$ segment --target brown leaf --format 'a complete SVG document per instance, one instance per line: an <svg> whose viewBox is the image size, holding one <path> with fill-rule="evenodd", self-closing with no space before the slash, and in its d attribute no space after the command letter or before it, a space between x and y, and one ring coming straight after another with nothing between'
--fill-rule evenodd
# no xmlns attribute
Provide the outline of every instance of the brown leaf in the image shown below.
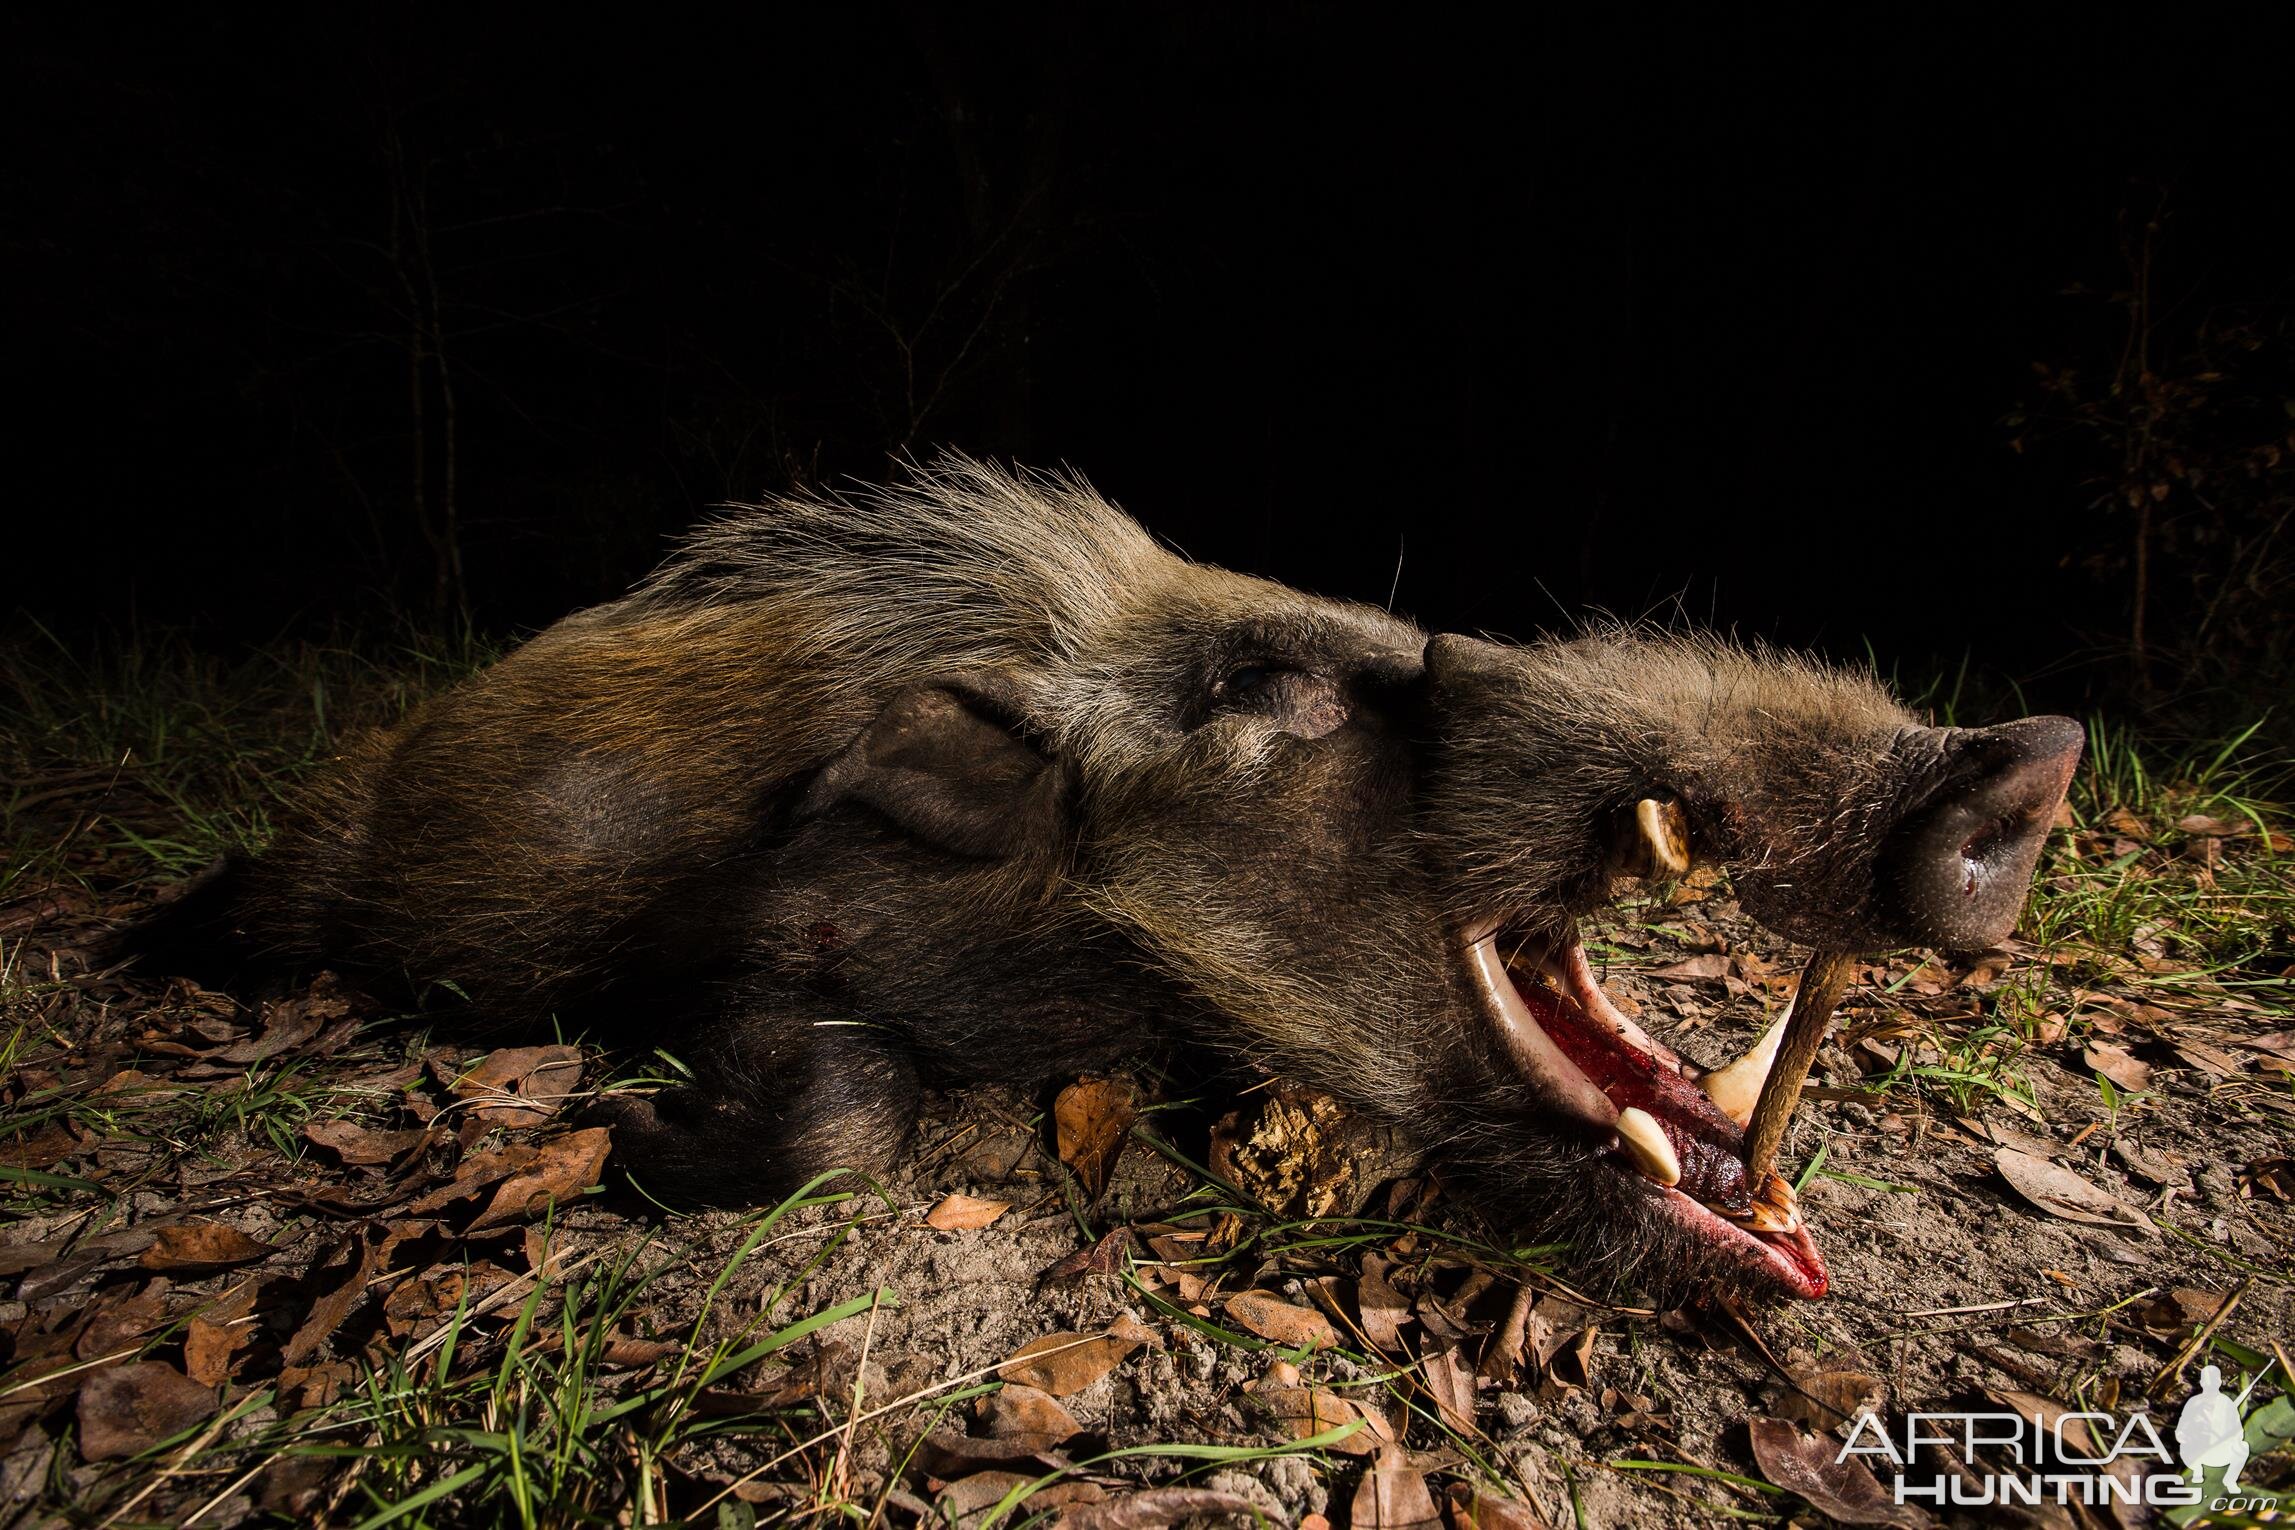
<svg viewBox="0 0 2295 1530"><path fill-rule="evenodd" d="M1048 1393L1024 1384L1008 1383L991 1396L982 1399L976 1408L989 1437L1022 1442L1039 1449L1061 1446L1081 1432L1081 1426L1067 1410Z"/></svg>
<svg viewBox="0 0 2295 1530"><path fill-rule="evenodd" d="M1408 1451L1391 1444L1380 1451L1372 1468L1365 1473L1352 1502L1351 1523L1358 1530L1438 1530L1440 1520L1423 1476L1411 1466Z"/></svg>
<svg viewBox="0 0 2295 1530"><path fill-rule="evenodd" d="M1358 1312L1365 1335L1375 1347L1390 1354L1399 1354L1402 1350L1400 1326L1411 1319L1410 1302L1386 1279L1387 1261L1379 1255L1369 1254L1364 1257L1356 1291Z"/></svg>
<svg viewBox="0 0 2295 1530"><path fill-rule="evenodd" d="M245 1324L212 1321L202 1316L190 1319L184 1338L185 1370L190 1379L204 1387L216 1387L228 1379L231 1360L240 1339L249 1331Z"/></svg>
<svg viewBox="0 0 2295 1530"><path fill-rule="evenodd" d="M2150 1226L2142 1214L2085 1180L2069 1168L2005 1146L1996 1151L1995 1162L2004 1179L2029 1203L2055 1217L2084 1224L2118 1226L2149 1232Z"/></svg>
<svg viewBox="0 0 2295 1530"><path fill-rule="evenodd" d="M147 1270L170 1272L210 1272L261 1260L275 1251L270 1247L223 1223L194 1221L158 1228L153 1244L142 1253L138 1263Z"/></svg>
<svg viewBox="0 0 2295 1530"><path fill-rule="evenodd" d="M1329 1448L1345 1454L1370 1455L1380 1443L1367 1414L1352 1401L1325 1389L1305 1386L1262 1386L1251 1395L1271 1414L1281 1430L1292 1440L1305 1439L1331 1429L1359 1423L1365 1424Z"/></svg>
<svg viewBox="0 0 2295 1530"><path fill-rule="evenodd" d="M1096 1201L1102 1193L1136 1115L1135 1088L1128 1079L1084 1077L1061 1090L1054 1103L1055 1148L1060 1159L1076 1175L1088 1199Z"/></svg>
<svg viewBox="0 0 2295 1530"><path fill-rule="evenodd" d="M978 1198L959 1193L950 1193L928 1212L925 1219L926 1225L940 1231L973 1230L989 1226L1011 1208L1008 1201Z"/></svg>
<svg viewBox="0 0 2295 1530"><path fill-rule="evenodd" d="M511 1224L539 1214L555 1203L569 1202L599 1182L610 1148L610 1129L597 1127L572 1132L541 1145L529 1166L502 1183L484 1212L469 1225L470 1232Z"/></svg>
<svg viewBox="0 0 2295 1530"><path fill-rule="evenodd" d="M1332 1324L1318 1312L1286 1303L1266 1292L1246 1290L1228 1298L1225 1310L1241 1325L1253 1333L1289 1347L1308 1346L1319 1348L1335 1347L1341 1341Z"/></svg>
<svg viewBox="0 0 2295 1530"><path fill-rule="evenodd" d="M451 1079L450 1087L455 1096L475 1102L472 1115L490 1124L513 1128L539 1126L555 1115L580 1083L583 1070L579 1048L563 1045L496 1049L475 1066Z"/></svg>
<svg viewBox="0 0 2295 1530"><path fill-rule="evenodd" d="M390 1163L418 1147L428 1136L427 1130L418 1128L401 1131L385 1131L370 1129L347 1120L330 1120L308 1123L303 1130L306 1139L334 1154L346 1166L369 1166Z"/></svg>
<svg viewBox="0 0 2295 1530"><path fill-rule="evenodd" d="M1846 1524L1915 1527L1932 1525L1933 1519L1917 1505L1893 1503L1891 1495L1858 1458L1837 1461L1838 1444L1828 1436L1806 1434L1789 1422L1759 1417L1748 1422L1753 1453L1767 1481L1801 1497L1817 1509Z"/></svg>
<svg viewBox="0 0 2295 1530"><path fill-rule="evenodd" d="M1454 1432L1472 1436L1480 1433L1475 1424L1476 1381L1474 1371L1461 1348L1454 1347L1425 1359L1420 1374L1426 1391L1435 1404L1443 1423Z"/></svg>
<svg viewBox="0 0 2295 1530"><path fill-rule="evenodd" d="M1499 1497L1467 1482L1453 1482L1449 1493L1454 1530L1551 1530L1546 1521L1531 1506L1516 1499Z"/></svg>
<svg viewBox="0 0 2295 1530"><path fill-rule="evenodd" d="M95 1370L81 1385L78 1397L78 1434L83 1457L90 1462L131 1457L209 1418L219 1404L216 1392L162 1362L147 1361Z"/></svg>
<svg viewBox="0 0 2295 1530"><path fill-rule="evenodd" d="M992 1468L972 1473L949 1482L934 1499L935 1521L948 1524L978 1523L979 1517L1015 1489L1035 1480L1028 1473Z"/></svg>
<svg viewBox="0 0 2295 1530"><path fill-rule="evenodd" d="M1708 980L1722 978L1730 973L1730 958L1718 952L1709 952L1651 970L1647 975L1652 978L1680 981Z"/></svg>
<svg viewBox="0 0 2295 1530"><path fill-rule="evenodd" d="M2151 1087L2151 1067L2125 1049L2108 1043L2093 1042L2083 1049L2082 1058L2087 1066L2121 1088L2134 1092L2147 1092Z"/></svg>
<svg viewBox="0 0 2295 1530"><path fill-rule="evenodd" d="M1067 1458L1058 1451L1042 1449L1027 1441L967 1436L952 1428L941 1428L926 1435L917 1442L914 1459L918 1467L933 1476L950 1480L985 1470L1018 1469L1032 1476L1048 1470L1060 1470L1068 1465Z"/></svg>
<svg viewBox="0 0 2295 1530"><path fill-rule="evenodd" d="M2178 819L2176 826L2181 832L2195 836L2225 838L2240 837L2253 832L2253 824L2245 819L2227 819L2204 815L2194 814Z"/></svg>
<svg viewBox="0 0 2295 1530"><path fill-rule="evenodd" d="M1029 1386L1055 1397L1071 1395L1111 1372L1139 1347L1143 1339L1112 1332L1097 1337L1057 1332L1024 1345L997 1369L1000 1379Z"/></svg>
<svg viewBox="0 0 2295 1530"><path fill-rule="evenodd" d="M2127 1168L2140 1177L2160 1186L2181 1183L2185 1177L2178 1165L2179 1161L2161 1153L2156 1153L2127 1138L2115 1136L2111 1143L2112 1153Z"/></svg>
<svg viewBox="0 0 2295 1530"><path fill-rule="evenodd" d="M2168 1045L2189 1066L2218 1078L2232 1078L2245 1071L2243 1061L2233 1054L2208 1044L2187 1040L2173 1040Z"/></svg>
<svg viewBox="0 0 2295 1530"><path fill-rule="evenodd" d="M326 1457L299 1457L290 1455L275 1458L263 1469L256 1505L265 1512L297 1518L309 1517L318 1508L335 1476L338 1463Z"/></svg>
<svg viewBox="0 0 2295 1530"><path fill-rule="evenodd" d="M1540 1372L1550 1369L1558 1356L1576 1346L1583 1336L1598 1332L1599 1312L1554 1296L1542 1296L1535 1303L1527 1327L1527 1349ZM1579 1381L1584 1379L1581 1366Z"/></svg>
<svg viewBox="0 0 2295 1530"><path fill-rule="evenodd" d="M1211 1516L1240 1516L1248 1523L1258 1524L1262 1520L1253 1501L1237 1494L1207 1488L1165 1487L1144 1490L1115 1499L1068 1508L1055 1523L1054 1530L1163 1530L1182 1521ZM1033 1505L1043 1500L1040 1494L1028 1501Z"/></svg>
<svg viewBox="0 0 2295 1530"><path fill-rule="evenodd" d="M372 1239L378 1230L370 1226L346 1241L329 1263L347 1266L347 1275L322 1293L280 1351L284 1367L301 1367L337 1328L366 1291L367 1282L377 1263L378 1244Z"/></svg>
<svg viewBox="0 0 2295 1530"><path fill-rule="evenodd" d="M1070 1281L1093 1275L1114 1276L1123 1269L1125 1256L1136 1248L1130 1229L1119 1225L1090 1246L1065 1256L1046 1269L1040 1278L1048 1282Z"/></svg>
<svg viewBox="0 0 2295 1530"><path fill-rule="evenodd" d="M402 1281L386 1296L383 1308L388 1329L393 1336L402 1339L425 1334L438 1322L449 1318L461 1306L475 1306L481 1299L516 1279L510 1273L487 1261L478 1261L466 1269L441 1265L422 1277Z"/></svg>
<svg viewBox="0 0 2295 1530"><path fill-rule="evenodd" d="M2226 1299L2224 1294L2188 1288L2175 1288L2139 1308L2139 1320L2148 1332L2163 1338L2177 1336L2204 1323L2213 1317Z"/></svg>
<svg viewBox="0 0 2295 1530"><path fill-rule="evenodd" d="M529 1144L516 1143L466 1157L458 1164L452 1181L425 1194L405 1207L408 1213L421 1216L431 1215L528 1169L540 1156L538 1148Z"/></svg>
<svg viewBox="0 0 2295 1530"><path fill-rule="evenodd" d="M1786 1367L1791 1383L1776 1404L1777 1416L1824 1433L1861 1412L1878 1410L1886 1388L1877 1377L1842 1361L1849 1357L1836 1355L1823 1365L1809 1362L1805 1354L1790 1356Z"/></svg>

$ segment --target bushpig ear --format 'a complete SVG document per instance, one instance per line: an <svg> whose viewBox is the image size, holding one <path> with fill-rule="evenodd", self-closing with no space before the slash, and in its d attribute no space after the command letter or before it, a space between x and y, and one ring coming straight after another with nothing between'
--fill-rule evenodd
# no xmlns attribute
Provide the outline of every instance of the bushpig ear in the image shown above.
<svg viewBox="0 0 2295 1530"><path fill-rule="evenodd" d="M897 694L857 739L824 767L797 807L798 818L812 817L842 802L871 808L922 841L957 854L997 859L1045 853L1058 844L1067 820L1063 772L1010 721L1012 713L1003 687L961 683L916 685Z"/></svg>

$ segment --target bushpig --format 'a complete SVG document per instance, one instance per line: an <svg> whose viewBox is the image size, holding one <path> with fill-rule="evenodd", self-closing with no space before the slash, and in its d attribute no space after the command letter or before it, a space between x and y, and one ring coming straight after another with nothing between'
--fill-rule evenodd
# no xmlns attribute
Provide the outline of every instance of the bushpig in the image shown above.
<svg viewBox="0 0 2295 1530"><path fill-rule="evenodd" d="M1808 1226L1753 1215L1741 1143L1747 1063L1708 1076L1615 1010L1590 972L1575 927L1628 877L1702 860L1725 868L1745 909L1788 937L1836 948L1981 947L2008 933L2082 737L2060 717L1974 730L1927 728L1866 677L1703 637L1614 629L1520 647L1425 632L1388 613L1186 561L1079 481L949 457L890 487L735 509L692 535L630 596L566 618L338 762L263 855L221 869L142 932L147 952L365 969L453 987L493 1016L581 1025L611 1042L666 1043L691 1066L689 1084L608 1103L618 1157L655 1195L727 1203L767 1197L832 1166L881 1166L901 1145L925 1083L1024 1082L1119 1065L1169 1034L1333 1094L1428 1141L1468 1174L1489 1211L1526 1235L1574 1241L1590 1267L1656 1291L1709 1282L1816 1297L1829 1280Z"/></svg>

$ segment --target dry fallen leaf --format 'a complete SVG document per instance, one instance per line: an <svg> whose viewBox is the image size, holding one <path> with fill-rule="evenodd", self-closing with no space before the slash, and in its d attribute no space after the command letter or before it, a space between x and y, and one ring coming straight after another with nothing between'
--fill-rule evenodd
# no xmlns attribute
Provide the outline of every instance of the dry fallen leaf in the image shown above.
<svg viewBox="0 0 2295 1530"><path fill-rule="evenodd" d="M2147 1092L2151 1087L2151 1067L2123 1048L2103 1042L2091 1042L2082 1052L2083 1063L2123 1089L2136 1093Z"/></svg>
<svg viewBox="0 0 2295 1530"><path fill-rule="evenodd" d="M549 1121L580 1084L582 1069L580 1049L564 1045L496 1049L450 1082L453 1094L473 1102L472 1114L481 1121L507 1127L534 1127Z"/></svg>
<svg viewBox="0 0 2295 1530"><path fill-rule="evenodd" d="M1884 1383L1874 1375L1846 1362L1852 1357L1837 1354L1829 1355L1823 1365L1810 1361L1804 1351L1789 1356L1786 1367L1791 1383L1778 1399L1775 1409L1778 1416L1825 1434L1864 1411L1877 1411L1885 1393Z"/></svg>
<svg viewBox="0 0 2295 1530"><path fill-rule="evenodd" d="M1399 1354L1403 1350L1399 1326L1411 1320L1410 1302L1386 1279L1387 1261L1373 1253L1364 1257L1361 1275L1356 1288L1357 1308L1365 1335L1375 1347L1389 1354Z"/></svg>
<svg viewBox="0 0 2295 1530"><path fill-rule="evenodd" d="M1035 1448L1058 1447L1082 1432L1077 1420L1051 1395L1034 1387L1017 1383L1008 1383L993 1394L982 1399L976 1408L989 1437L1024 1442Z"/></svg>
<svg viewBox="0 0 2295 1530"><path fill-rule="evenodd" d="M77 1401L78 1433L83 1458L92 1462L133 1456L195 1425L211 1415L219 1404L216 1392L162 1362L146 1361L98 1369L81 1384Z"/></svg>
<svg viewBox="0 0 2295 1530"><path fill-rule="evenodd" d="M1462 1348L1454 1347L1425 1359L1420 1374L1426 1391L1435 1404L1443 1423L1454 1432L1470 1436L1479 1434L1475 1421L1476 1378L1473 1368L1466 1359Z"/></svg>
<svg viewBox="0 0 2295 1530"><path fill-rule="evenodd" d="M2135 1210L2062 1165L2005 1146L1996 1151L1995 1162L2004 1179L2029 1203L2053 1216L2079 1223L2125 1227L2148 1232L2151 1225Z"/></svg>
<svg viewBox="0 0 2295 1530"><path fill-rule="evenodd" d="M1678 981L1688 981L1718 979L1728 975L1730 970L1729 958L1717 951L1691 957L1650 971L1646 975L1651 978Z"/></svg>
<svg viewBox="0 0 2295 1530"><path fill-rule="evenodd" d="M1449 1492L1452 1521L1457 1530L1549 1530L1547 1522L1528 1505L1516 1499L1498 1497L1468 1483L1454 1481Z"/></svg>
<svg viewBox="0 0 2295 1530"><path fill-rule="evenodd" d="M1096 1200L1102 1192L1136 1115L1135 1090L1130 1080L1085 1077L1060 1090L1054 1105L1055 1148L1060 1159L1077 1177L1088 1199Z"/></svg>
<svg viewBox="0 0 2295 1530"><path fill-rule="evenodd" d="M401 1131L386 1131L370 1129L346 1120L310 1122L304 1129L306 1139L336 1155L341 1162L350 1166L370 1166L390 1163L420 1145L428 1135L427 1129L418 1128Z"/></svg>
<svg viewBox="0 0 2295 1530"><path fill-rule="evenodd" d="M1346 1454L1370 1455L1380 1443L1367 1415L1353 1402L1325 1389L1305 1386L1262 1386L1252 1394L1289 1438L1300 1441L1334 1428L1360 1423L1365 1425L1327 1448Z"/></svg>
<svg viewBox="0 0 2295 1530"><path fill-rule="evenodd" d="M1412 1467L1408 1451L1395 1444L1381 1449L1372 1468L1364 1473L1351 1505L1351 1524L1358 1530L1437 1530L1441 1523L1423 1475Z"/></svg>
<svg viewBox="0 0 2295 1530"><path fill-rule="evenodd" d="M571 1200L599 1182L610 1148L610 1129L598 1127L572 1132L541 1145L535 1157L523 1171L503 1181L486 1210L468 1227L471 1232L516 1222L538 1214L550 1205Z"/></svg>
<svg viewBox="0 0 2295 1530"><path fill-rule="evenodd" d="M190 1379L202 1386L214 1388L228 1379L231 1359L239 1340L248 1330L246 1325L216 1322L196 1316L189 1321L184 1337L185 1370Z"/></svg>
<svg viewBox="0 0 2295 1530"><path fill-rule="evenodd" d="M1263 1519L1252 1500L1233 1493L1208 1488L1164 1487L1152 1488L1115 1499L1070 1508L1057 1519L1057 1530L1164 1530L1180 1522L1216 1516L1243 1518L1254 1524ZM1029 1500L1031 1507L1041 1502L1043 1494Z"/></svg>
<svg viewBox="0 0 2295 1530"><path fill-rule="evenodd" d="M158 1229L153 1243L140 1255L139 1264L147 1270L175 1273L206 1273L261 1260L273 1252L272 1248L227 1225L213 1222L186 1222Z"/></svg>
<svg viewBox="0 0 2295 1530"><path fill-rule="evenodd" d="M1753 1453L1767 1481L1799 1496L1821 1511L1846 1524L1909 1527L1924 1527L1933 1523L1931 1516L1914 1504L1897 1504L1860 1458L1837 1460L1838 1442L1826 1435L1807 1435L1791 1423L1761 1417L1748 1422Z"/></svg>
<svg viewBox="0 0 2295 1530"><path fill-rule="evenodd" d="M1093 1336L1059 1332L1025 1344L997 1369L1001 1380L1028 1385L1057 1398L1075 1393L1113 1370L1153 1334L1129 1319L1122 1319L1108 1334Z"/></svg>
<svg viewBox="0 0 2295 1530"><path fill-rule="evenodd" d="M331 1282L314 1303L302 1323L282 1347L281 1358L286 1368L298 1367L316 1353L366 1291L367 1282L377 1265L378 1243L374 1241L379 1229L370 1226L338 1247L325 1263ZM314 1265L312 1274L318 1275L322 1267ZM332 1271L345 1272L336 1277Z"/></svg>
<svg viewBox="0 0 2295 1530"><path fill-rule="evenodd" d="M973 1230L989 1226L1010 1209L1010 1202L979 1198L959 1193L950 1193L928 1212L925 1221L928 1226L940 1231Z"/></svg>
<svg viewBox="0 0 2295 1530"><path fill-rule="evenodd" d="M2214 1316L2226 1299L2225 1294L2188 1288L2175 1288L2137 1309L2140 1321L2146 1330L2161 1338L2175 1337L2206 1322Z"/></svg>
<svg viewBox="0 0 2295 1530"><path fill-rule="evenodd" d="M1246 1290L1227 1299L1226 1308L1230 1316L1253 1333L1289 1347L1310 1346L1321 1348L1334 1347L1341 1341L1332 1324L1318 1312L1286 1303L1266 1292Z"/></svg>

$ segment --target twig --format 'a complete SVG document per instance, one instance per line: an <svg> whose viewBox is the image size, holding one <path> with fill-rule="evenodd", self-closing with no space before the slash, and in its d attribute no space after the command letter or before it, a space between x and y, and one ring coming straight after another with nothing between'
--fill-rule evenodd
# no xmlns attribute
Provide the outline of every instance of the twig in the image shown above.
<svg viewBox="0 0 2295 1530"><path fill-rule="evenodd" d="M1963 1315L2005 1310L2046 1302L2052 1298L2045 1295L2037 1295L2008 1301L1912 1311L1899 1314L1905 1318L1920 1318L1953 1315Z"/></svg>

